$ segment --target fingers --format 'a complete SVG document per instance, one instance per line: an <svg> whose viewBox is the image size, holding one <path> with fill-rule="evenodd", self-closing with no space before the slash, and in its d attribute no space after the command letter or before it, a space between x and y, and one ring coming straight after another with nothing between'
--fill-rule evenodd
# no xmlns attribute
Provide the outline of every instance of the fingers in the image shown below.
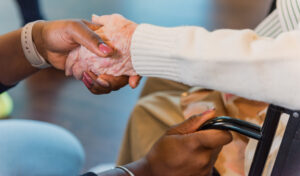
<svg viewBox="0 0 300 176"><path fill-rule="evenodd" d="M129 79L129 83L130 87L135 88L138 86L140 81L142 77L138 75L134 76L130 76Z"/></svg>
<svg viewBox="0 0 300 176"><path fill-rule="evenodd" d="M215 110L213 109L205 112L201 114L193 116L182 123L170 129L170 130L166 133L170 135L179 134L188 134L186 135L186 139L191 145L192 146L197 147L201 147L209 149L214 149L220 147L229 143L232 139L232 135L228 131L218 130L211 130L197 131L202 124L203 124L210 119L214 118L215 116Z"/></svg>
<svg viewBox="0 0 300 176"><path fill-rule="evenodd" d="M109 84L111 89L114 90L118 90L128 84L129 77L127 76L117 76L105 75L101 75L97 78L99 79L100 78L103 80L107 81Z"/></svg>
<svg viewBox="0 0 300 176"><path fill-rule="evenodd" d="M88 89L94 94L98 94L111 93L109 92L118 90L128 84L128 77L126 76L121 76L117 77L108 75L102 75L98 76L96 75L92 72L88 71L83 73L83 77L82 80Z"/></svg>
<svg viewBox="0 0 300 176"><path fill-rule="evenodd" d="M212 150L219 149L223 146L231 142L232 140L232 136L230 132L223 130L202 130L204 131L199 131L192 133L186 134L184 137L184 143L185 143L193 149L199 148L203 149Z"/></svg>
<svg viewBox="0 0 300 176"><path fill-rule="evenodd" d="M97 24L104 25L110 22L117 20L121 20L125 19L122 15L118 14L107 15L99 16L94 14L93 16L92 14L92 22Z"/></svg>
<svg viewBox="0 0 300 176"><path fill-rule="evenodd" d="M85 85L89 90L93 87L94 81L94 75L86 72L83 72L82 80Z"/></svg>
<svg viewBox="0 0 300 176"><path fill-rule="evenodd" d="M95 73L89 72L85 72L84 71L82 80L86 87L94 94L106 94L111 92L112 91L110 87L104 87L100 86L97 82L97 75L93 74Z"/></svg>
<svg viewBox="0 0 300 176"><path fill-rule="evenodd" d="M92 14L92 22L97 24L102 25L107 24L105 23L109 22L110 15L106 15L100 16L94 14L93 16Z"/></svg>
<svg viewBox="0 0 300 176"><path fill-rule="evenodd" d="M82 45L88 49L92 52L101 57L105 57L109 56L113 53L113 49L107 46L99 36L94 32L83 22L73 22L70 28L69 33L74 41L79 44ZM96 28L96 26L91 25L93 24L88 24L93 28Z"/></svg>
<svg viewBox="0 0 300 176"><path fill-rule="evenodd" d="M215 116L215 110L213 109L211 110L209 110L201 114L193 116L182 123L174 127L169 130L168 130L167 134L187 134L192 133L197 131L200 126L208 120L214 118Z"/></svg>

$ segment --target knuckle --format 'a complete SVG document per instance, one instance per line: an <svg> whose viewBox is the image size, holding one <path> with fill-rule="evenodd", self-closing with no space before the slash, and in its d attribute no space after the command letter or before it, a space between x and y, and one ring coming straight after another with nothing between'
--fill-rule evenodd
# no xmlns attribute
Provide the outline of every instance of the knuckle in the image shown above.
<svg viewBox="0 0 300 176"><path fill-rule="evenodd" d="M72 33L77 32L77 29L81 26L81 22L80 22L76 20L70 20L66 22L66 26L69 32Z"/></svg>

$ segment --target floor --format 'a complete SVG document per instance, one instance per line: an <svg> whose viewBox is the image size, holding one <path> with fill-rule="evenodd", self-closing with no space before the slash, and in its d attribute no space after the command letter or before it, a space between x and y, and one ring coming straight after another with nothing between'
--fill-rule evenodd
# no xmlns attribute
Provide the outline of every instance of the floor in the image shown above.
<svg viewBox="0 0 300 176"><path fill-rule="evenodd" d="M130 112L138 98L142 85L137 89L133 90L127 86L120 91L105 95L95 96L88 92L82 83L71 78L66 78L63 73L52 69L48 69L40 72L25 81L21 82L17 87L9 91L14 100L15 106L12 118L32 119L44 121L56 124L69 130L77 136L85 148L87 159L86 163L84 167L84 171L98 164L109 162L114 162L117 156L120 143ZM76 0L52 0L50 1L42 0L41 3L45 16L50 20L66 18L82 18L89 19L92 13L103 15L101 14L121 13L126 17L139 23L150 23L163 26L194 25L203 26L210 30L221 28L233 28L237 29L246 28L253 28L260 22L267 12L270 0L169 0L88 0L84 1ZM0 19L1 23L0 34L10 31L19 27L21 23L14 1L0 1Z"/></svg>

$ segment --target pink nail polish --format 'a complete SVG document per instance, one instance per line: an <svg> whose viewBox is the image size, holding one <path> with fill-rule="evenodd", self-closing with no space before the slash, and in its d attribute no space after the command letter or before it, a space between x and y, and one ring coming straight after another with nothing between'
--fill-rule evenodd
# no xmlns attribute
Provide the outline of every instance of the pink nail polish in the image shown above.
<svg viewBox="0 0 300 176"><path fill-rule="evenodd" d="M91 77L85 72L83 73L83 77L85 77L85 79L89 84L93 84L93 81Z"/></svg>
<svg viewBox="0 0 300 176"><path fill-rule="evenodd" d="M88 83L85 77L84 78L83 76L82 81L85 85L86 87L90 89L92 87L91 84Z"/></svg>
<svg viewBox="0 0 300 176"><path fill-rule="evenodd" d="M98 76L97 81L102 87L106 87L106 88L110 87L110 84L106 81L103 79L99 77Z"/></svg>
<svg viewBox="0 0 300 176"><path fill-rule="evenodd" d="M104 43L101 43L99 46L100 51L104 53L104 54L108 54L112 52L113 50Z"/></svg>

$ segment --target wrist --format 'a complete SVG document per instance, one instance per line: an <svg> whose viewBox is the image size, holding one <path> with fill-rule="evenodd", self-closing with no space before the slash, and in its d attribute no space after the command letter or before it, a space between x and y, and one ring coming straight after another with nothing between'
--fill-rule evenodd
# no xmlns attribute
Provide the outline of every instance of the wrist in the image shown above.
<svg viewBox="0 0 300 176"><path fill-rule="evenodd" d="M139 160L129 164L125 165L125 167L129 169L133 174L134 172L134 175L138 176L142 175L143 176L153 176L152 173L151 168L147 159L145 158L143 158Z"/></svg>
<svg viewBox="0 0 300 176"><path fill-rule="evenodd" d="M138 24L134 23L133 22L130 26L130 29L128 33L128 46L127 44L128 48L127 48L129 51L130 54L130 49L133 37L134 31L135 33L137 26L138 28Z"/></svg>
<svg viewBox="0 0 300 176"><path fill-rule="evenodd" d="M131 47L133 35L135 31L138 26L138 24L134 23L132 23L130 27L129 33L128 36L128 40L127 49L126 49L128 52L128 58L129 66L131 69L130 73L127 75L137 75L136 71L133 66L131 55L131 49L130 49Z"/></svg>
<svg viewBox="0 0 300 176"><path fill-rule="evenodd" d="M35 24L34 25L32 29L32 39L35 45L37 50L42 57L49 63L48 58L46 52L47 54L45 47L45 45L43 39L43 30L46 23L45 21L40 21Z"/></svg>

